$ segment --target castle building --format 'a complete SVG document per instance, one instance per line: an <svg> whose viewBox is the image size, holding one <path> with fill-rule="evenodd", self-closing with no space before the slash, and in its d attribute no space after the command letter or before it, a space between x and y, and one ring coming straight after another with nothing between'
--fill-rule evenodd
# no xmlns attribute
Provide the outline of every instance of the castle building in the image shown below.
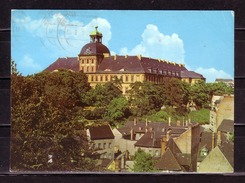
<svg viewBox="0 0 245 183"><path fill-rule="evenodd" d="M172 62L164 60L144 57L140 55L134 56L127 56L129 55L121 56L115 55L111 57L110 50L106 46L102 44L102 39L103 35L98 31L98 27L95 27L95 29L90 35L90 43L86 44L81 50L77 57L58 58L57 60L44 70L50 71L54 71L61 68L68 69L75 71L83 71L87 75L89 84L93 87L97 84L103 84L116 78L121 79L123 83L122 84L122 92L125 94L128 89L130 88L130 84L139 81L139 82L148 81L152 82L156 84L160 84L164 82L164 78L177 78L187 82L193 84L200 80L206 80L202 75L192 71L188 71L183 64L179 64Z"/></svg>

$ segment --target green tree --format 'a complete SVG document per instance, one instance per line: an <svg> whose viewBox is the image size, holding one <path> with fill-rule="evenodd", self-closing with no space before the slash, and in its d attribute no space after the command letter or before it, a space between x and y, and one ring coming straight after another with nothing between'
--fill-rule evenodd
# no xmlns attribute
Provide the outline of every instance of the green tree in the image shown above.
<svg viewBox="0 0 245 183"><path fill-rule="evenodd" d="M166 99L165 104L170 106L174 106L178 108L183 107L181 108L186 107L186 106L189 102L190 98L190 85L187 83L175 78L166 78L165 81L164 85L166 93L167 98Z"/></svg>
<svg viewBox="0 0 245 183"><path fill-rule="evenodd" d="M227 94L234 94L234 88L231 87L226 85L224 82L219 82L215 83L207 83L208 92L210 97L210 101L213 95L217 95L221 96Z"/></svg>
<svg viewBox="0 0 245 183"><path fill-rule="evenodd" d="M84 97L90 89L86 76L82 73L78 72L76 73L64 70L57 72L46 72L24 77L16 72L12 72L11 80L12 80L12 131L11 154L11 167L13 170L30 171L47 171L45 170L68 171L72 170L77 171L85 170L83 171L95 170L95 160L97 156L90 147L86 137L84 123L80 122L82 108L86 105Z"/></svg>
<svg viewBox="0 0 245 183"><path fill-rule="evenodd" d="M155 163L153 159L152 160L152 156L144 151L139 149L135 154L134 164L133 169L134 172L152 172L156 171L155 167Z"/></svg>
<svg viewBox="0 0 245 183"><path fill-rule="evenodd" d="M208 90L208 88L205 82L204 81L200 81L191 86L191 98L192 100L196 105L198 109L204 108L208 108L210 103L210 96Z"/></svg>
<svg viewBox="0 0 245 183"><path fill-rule="evenodd" d="M130 114L130 112L128 106L128 102L126 98L124 97L117 97L119 98L114 98L110 103L108 107L107 112L105 118L106 119L110 122L112 126L115 126L117 122L118 123L124 121Z"/></svg>
<svg viewBox="0 0 245 183"><path fill-rule="evenodd" d="M96 85L94 89L90 90L87 95L86 98L87 103L94 108L92 109L94 110L89 111L86 116L87 117L90 119L96 120L97 119L101 119L106 116L106 114L108 107L113 99L115 98L122 97L122 93L119 87L120 87L120 84L113 82L107 82L106 84L102 85Z"/></svg>
<svg viewBox="0 0 245 183"><path fill-rule="evenodd" d="M132 114L135 116L141 117L144 115L157 111L159 111L163 103L164 98L163 93L160 87L161 86L157 86L152 83L146 81L142 83L140 82L136 82L132 84L131 83L131 88L128 92L127 94L129 99L129 103L131 107Z"/></svg>

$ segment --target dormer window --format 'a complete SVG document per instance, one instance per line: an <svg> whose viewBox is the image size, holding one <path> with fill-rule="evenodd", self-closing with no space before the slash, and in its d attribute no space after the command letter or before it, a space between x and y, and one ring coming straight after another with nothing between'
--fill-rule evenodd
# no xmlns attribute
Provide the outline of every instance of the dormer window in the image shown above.
<svg viewBox="0 0 245 183"><path fill-rule="evenodd" d="M200 156L205 157L208 155L208 149L205 147L203 147L200 152Z"/></svg>

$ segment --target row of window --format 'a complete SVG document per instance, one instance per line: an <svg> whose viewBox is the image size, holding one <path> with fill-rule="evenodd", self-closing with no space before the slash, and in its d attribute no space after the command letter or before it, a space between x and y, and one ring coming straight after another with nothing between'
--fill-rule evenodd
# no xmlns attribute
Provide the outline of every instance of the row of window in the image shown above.
<svg viewBox="0 0 245 183"><path fill-rule="evenodd" d="M136 81L141 81L139 80L140 76L141 75L123 75L125 76L121 75L120 76L114 75L92 75L91 78L92 83L94 81L100 81L104 82L111 81L117 78L117 79L121 79L124 82L134 82L136 78Z"/></svg>
<svg viewBox="0 0 245 183"><path fill-rule="evenodd" d="M81 67L81 70L83 70L83 72L94 72L95 70L93 66L91 67L87 66L89 67Z"/></svg>
<svg viewBox="0 0 245 183"><path fill-rule="evenodd" d="M152 69L147 69L152 73L156 73L165 75L174 76L178 76L176 77L180 76L180 72L172 71L162 70L154 69L150 68Z"/></svg>
<svg viewBox="0 0 245 183"><path fill-rule="evenodd" d="M150 72L153 73L166 75L171 76L175 76L179 77L180 76L180 72L172 71L163 70L153 69L149 69Z"/></svg>
<svg viewBox="0 0 245 183"><path fill-rule="evenodd" d="M81 62L83 64L94 64L95 62L95 60L93 59L82 59Z"/></svg>
<svg viewBox="0 0 245 183"><path fill-rule="evenodd" d="M97 146L98 149L103 149L112 148L112 143L98 143Z"/></svg>

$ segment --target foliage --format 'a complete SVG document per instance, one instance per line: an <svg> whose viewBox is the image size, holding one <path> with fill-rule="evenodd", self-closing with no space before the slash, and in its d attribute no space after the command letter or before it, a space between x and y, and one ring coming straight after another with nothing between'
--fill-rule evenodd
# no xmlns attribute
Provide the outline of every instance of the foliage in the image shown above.
<svg viewBox="0 0 245 183"><path fill-rule="evenodd" d="M209 117L210 119L210 111L207 109L203 109L205 108L195 111L191 111L188 116L191 120L191 121L198 122L200 124L204 124L209 122L210 121Z"/></svg>
<svg viewBox="0 0 245 183"><path fill-rule="evenodd" d="M146 117L149 121L162 122L167 122L169 118L170 117L172 117L165 111L167 110L161 110L159 111L154 113L148 116L145 116L145 119Z"/></svg>
<svg viewBox="0 0 245 183"><path fill-rule="evenodd" d="M106 84L102 85L96 85L95 88L90 90L87 95L86 98L87 103L91 106L95 108L94 109L90 111L85 116L91 119L103 119L104 116L105 118L107 111L107 109L113 99L122 96L122 93L120 89L120 82L119 84L117 80L116 84L115 82L107 82Z"/></svg>
<svg viewBox="0 0 245 183"><path fill-rule="evenodd" d="M208 92L211 98L214 95L223 96L221 95L228 94L234 94L234 88L231 87L226 85L224 82L219 82L215 83L207 83L208 91Z"/></svg>
<svg viewBox="0 0 245 183"><path fill-rule="evenodd" d="M234 89L231 87L222 82L214 83L205 83L204 81L200 81L191 86L191 99L196 105L198 109L203 108L208 108L210 103L213 96L214 95L222 95L220 96L227 94L234 94Z"/></svg>
<svg viewBox="0 0 245 183"><path fill-rule="evenodd" d="M183 107L184 107L189 103L190 95L190 85L187 83L175 78L166 78L164 85L166 93L165 92L166 98L165 106L166 105L173 106L178 108Z"/></svg>
<svg viewBox="0 0 245 183"><path fill-rule="evenodd" d="M86 139L84 124L80 120L83 108L86 104L84 97L90 89L86 76L81 72L76 73L63 70L57 72L45 72L25 77L16 72L12 72L12 129L11 160L13 170L30 171L47 171L45 170L67 171L71 170L78 171L82 170L87 171L96 169L95 164L95 159L97 156L90 147Z"/></svg>
<svg viewBox="0 0 245 183"><path fill-rule="evenodd" d="M129 108L128 106L128 102L126 98L124 97L117 97L119 98L114 98L110 103L108 107L107 112L105 118L106 119L110 122L112 126L114 126L116 122L117 123L124 121L130 114Z"/></svg>
<svg viewBox="0 0 245 183"><path fill-rule="evenodd" d="M191 86L191 92L190 90L191 95L191 99L196 105L198 110L199 109L204 108L208 108L210 103L210 97L208 93L208 88L205 82L204 81L200 81Z"/></svg>
<svg viewBox="0 0 245 183"><path fill-rule="evenodd" d="M155 162L150 154L149 154L144 151L139 149L135 154L134 164L133 169L134 172L152 172L156 171L155 166Z"/></svg>
<svg viewBox="0 0 245 183"><path fill-rule="evenodd" d="M146 81L142 83L140 82L136 82L132 84L131 83L131 88L128 92L129 103L131 108L131 111L134 116L142 116L148 114L153 111L159 111L163 103L163 98L165 97L161 97L162 94L160 89L159 86L155 86L153 83L147 82Z"/></svg>

